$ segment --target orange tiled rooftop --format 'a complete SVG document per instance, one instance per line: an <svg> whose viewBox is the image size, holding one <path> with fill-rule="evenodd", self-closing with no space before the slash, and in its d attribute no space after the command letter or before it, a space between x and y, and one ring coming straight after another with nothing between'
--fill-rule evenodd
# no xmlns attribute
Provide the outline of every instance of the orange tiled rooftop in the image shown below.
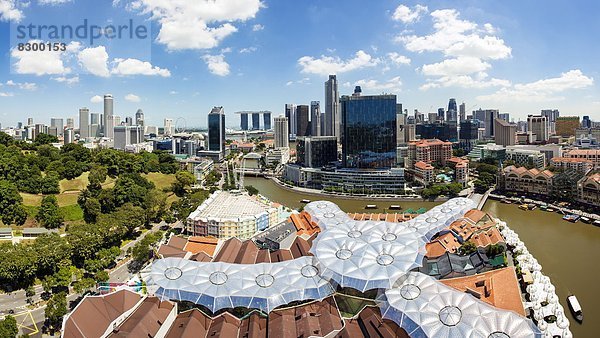
<svg viewBox="0 0 600 338"><path fill-rule="evenodd" d="M197 254L202 252L212 257L213 256L219 240L213 237L193 236L188 239L187 243L183 249L193 254Z"/></svg>

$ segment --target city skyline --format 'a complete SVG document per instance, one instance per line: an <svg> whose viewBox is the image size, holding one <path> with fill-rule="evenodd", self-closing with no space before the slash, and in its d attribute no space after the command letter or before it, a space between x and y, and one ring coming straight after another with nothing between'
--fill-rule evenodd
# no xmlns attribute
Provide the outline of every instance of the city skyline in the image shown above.
<svg viewBox="0 0 600 338"><path fill-rule="evenodd" d="M590 11L576 10L558 2L549 2L542 7L512 3L491 4L443 2L430 3L387 1L372 3L355 0L343 5L330 2L307 2L242 0L229 4L178 4L167 8L155 1L144 0L138 2L116 1L93 7L93 14L85 1L60 2L34 1L28 8L13 0L0 10L1 52L0 120L3 126L13 125L29 116L48 124L51 117L77 117L79 108L86 107L93 113L103 112L102 97L109 92L115 96L114 116L133 116L139 107L145 111L148 125L160 126L163 118L185 118L188 126L206 127L206 116L211 106L224 105L228 127L240 126L233 112L243 110L272 110L275 117L284 114L284 104L309 105L311 101L325 102L323 85L330 74L337 74L340 95L350 95L355 85L361 85L365 94L393 93L408 111L436 112L438 107L447 107L449 98L456 98L457 104L465 102L467 115L479 108L508 112L516 120L525 120L528 114L538 114L543 109L559 109L563 115L588 115L593 119L600 119L599 89L593 80L599 76L593 57L599 47L591 40L600 27L589 15L598 4L589 1ZM8 20L21 23L36 22L66 10L72 11L72 24L87 18L101 22L121 22L131 17L151 23L150 52L136 53L119 41L90 47L83 43L63 53L54 53L50 58L40 58L35 54L10 50L13 33ZM184 13L199 24L195 28L175 25L172 19ZM290 15L306 25L289 26ZM555 22L546 17L561 17L560 30ZM194 32L203 34L175 34L174 29L183 32ZM574 46L587 45L585 54ZM372 15L363 17L366 8ZM151 20L147 11L155 13Z"/></svg>

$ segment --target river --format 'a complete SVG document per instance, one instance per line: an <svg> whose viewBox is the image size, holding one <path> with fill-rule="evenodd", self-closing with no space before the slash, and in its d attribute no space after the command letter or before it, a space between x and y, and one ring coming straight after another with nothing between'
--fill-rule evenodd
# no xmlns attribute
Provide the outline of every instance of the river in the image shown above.
<svg viewBox="0 0 600 338"><path fill-rule="evenodd" d="M556 292L571 322L571 329L574 337L600 337L600 296L596 293L597 279L600 275L600 269L594 265L593 257L600 258L600 227L582 223L570 223L562 220L560 215L539 210L525 211L518 209L517 205L508 205L489 199L483 209L505 221L518 234L529 250L543 267L543 273L549 276L556 288ZM393 201L353 200L317 196L299 193L293 193L278 186L269 179L245 177L245 184L255 186L262 195L282 204L294 208L299 208L303 199L315 200L324 199L337 203L346 212L371 212L364 209L367 204L376 204L379 209L372 211L383 212L393 204L400 205L403 209L424 207L428 209L440 203L420 201ZM584 324L580 325L571 317L565 299L571 293L576 295L582 306L584 314Z"/></svg>

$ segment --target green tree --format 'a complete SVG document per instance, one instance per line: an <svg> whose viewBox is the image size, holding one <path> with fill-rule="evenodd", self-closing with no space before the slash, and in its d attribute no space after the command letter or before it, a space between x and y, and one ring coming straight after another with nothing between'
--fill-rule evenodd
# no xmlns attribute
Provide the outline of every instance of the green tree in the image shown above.
<svg viewBox="0 0 600 338"><path fill-rule="evenodd" d="M73 283L73 289L78 293L84 293L90 290L95 287L96 283L95 279L89 277L85 277Z"/></svg>
<svg viewBox="0 0 600 338"><path fill-rule="evenodd" d="M14 184L5 180L0 180L0 221L7 225L15 223L18 225L24 224L27 217L27 213L22 205L22 198L19 194L18 190Z"/></svg>
<svg viewBox="0 0 600 338"><path fill-rule="evenodd" d="M176 180L172 185L172 190L177 196L181 197L186 194L186 189L192 186L196 181L195 176L191 173L187 171L181 171L177 172L175 176Z"/></svg>
<svg viewBox="0 0 600 338"><path fill-rule="evenodd" d="M54 195L50 195L43 198L38 212L35 218L44 227L50 229L54 229L58 228L63 225L64 218L59 209L58 203L56 198Z"/></svg>
<svg viewBox="0 0 600 338"><path fill-rule="evenodd" d="M58 138L55 136L43 133L39 133L35 138L34 143L37 146L54 143L58 143Z"/></svg>
<svg viewBox="0 0 600 338"><path fill-rule="evenodd" d="M477 247L474 243L470 241L466 241L460 246L458 250L459 254L464 255L469 255L477 251Z"/></svg>
<svg viewBox="0 0 600 338"><path fill-rule="evenodd" d="M12 338L17 336L18 332L18 328L16 320L13 316L8 315L2 320L0 320L0 337L5 338Z"/></svg>
<svg viewBox="0 0 600 338"><path fill-rule="evenodd" d="M56 329L60 327L62 319L68 312L67 301L65 292L61 292L53 295L48 301L45 311L45 316L48 323L50 327Z"/></svg>
<svg viewBox="0 0 600 338"><path fill-rule="evenodd" d="M106 167L98 165L94 165L90 170L88 178L89 182L87 189L93 193L98 193L102 188L102 184L107 180L108 171Z"/></svg>
<svg viewBox="0 0 600 338"><path fill-rule="evenodd" d="M246 191L252 196L258 194L259 192L259 190L253 186L251 185L247 185L249 186L245 186Z"/></svg>
<svg viewBox="0 0 600 338"><path fill-rule="evenodd" d="M14 143L14 139L9 135L3 132L0 132L0 144L6 146L12 145Z"/></svg>

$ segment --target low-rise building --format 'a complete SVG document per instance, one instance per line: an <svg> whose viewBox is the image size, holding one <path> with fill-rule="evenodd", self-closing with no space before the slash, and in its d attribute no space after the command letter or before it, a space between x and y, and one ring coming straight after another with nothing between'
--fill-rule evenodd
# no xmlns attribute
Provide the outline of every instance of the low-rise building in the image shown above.
<svg viewBox="0 0 600 338"><path fill-rule="evenodd" d="M479 144L474 147L467 155L468 159L472 161L479 161L483 159L491 159L499 161L503 161L506 156L506 150L503 146L492 143L487 143L485 144Z"/></svg>
<svg viewBox="0 0 600 338"><path fill-rule="evenodd" d="M283 147L279 148L271 149L267 152L266 157L266 164L269 165L282 164L286 164L289 162L290 158L290 149L287 147Z"/></svg>
<svg viewBox="0 0 600 338"><path fill-rule="evenodd" d="M236 237L244 239L252 237L257 231L261 231L271 226L281 222L284 215L282 206L271 202L261 196L250 196L245 193L238 192L216 191L193 212L187 217L187 233L196 236L212 236L216 238L225 238Z"/></svg>
<svg viewBox="0 0 600 338"><path fill-rule="evenodd" d="M600 173L593 173L584 177L578 182L577 187L578 190L577 199L578 202L590 205L597 207L600 205Z"/></svg>
<svg viewBox="0 0 600 338"><path fill-rule="evenodd" d="M454 170L454 178L455 182L462 184L464 186L466 186L469 180L469 160L465 158L453 157L448 160L448 166Z"/></svg>
<svg viewBox="0 0 600 338"><path fill-rule="evenodd" d="M503 186L504 190L522 193L547 196L552 192L552 179L555 174L548 170L529 169L522 167L509 166L504 168L502 172L501 186Z"/></svg>
<svg viewBox="0 0 600 338"><path fill-rule="evenodd" d="M586 159L561 157L558 157L551 159L550 164L558 169L565 170L575 170L583 173L587 173L588 171L593 169L594 165L592 161Z"/></svg>
<svg viewBox="0 0 600 338"><path fill-rule="evenodd" d="M600 169L600 149L574 149L569 151L565 152L563 156L567 158L582 159L588 160L592 162L594 166L594 169Z"/></svg>
<svg viewBox="0 0 600 338"><path fill-rule="evenodd" d="M542 169L546 167L546 156L539 151L535 150L525 149L510 147L506 147L506 153L505 160L513 161L516 165L521 166L536 167L534 168Z"/></svg>

